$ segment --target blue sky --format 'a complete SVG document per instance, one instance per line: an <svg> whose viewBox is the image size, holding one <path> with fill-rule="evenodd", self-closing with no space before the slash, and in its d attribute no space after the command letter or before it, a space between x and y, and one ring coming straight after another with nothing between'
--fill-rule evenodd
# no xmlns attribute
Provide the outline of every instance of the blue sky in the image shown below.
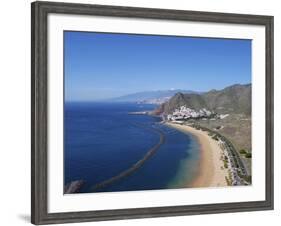
<svg viewBox="0 0 281 226"><path fill-rule="evenodd" d="M177 89L184 89L198 91L207 91L213 89L221 89L227 86L238 83L242 84L251 83L251 40L239 40L183 37L167 36L112 34L88 32L77 32L65 31L64 36L65 89L65 95L66 101L93 101L111 98L142 91Z"/></svg>

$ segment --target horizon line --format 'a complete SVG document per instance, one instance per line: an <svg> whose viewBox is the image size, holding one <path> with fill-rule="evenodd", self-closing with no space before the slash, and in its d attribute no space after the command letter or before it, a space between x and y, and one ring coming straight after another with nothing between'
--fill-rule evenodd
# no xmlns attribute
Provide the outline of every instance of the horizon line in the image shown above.
<svg viewBox="0 0 281 226"><path fill-rule="evenodd" d="M112 97L104 99L90 99L72 100L68 100L64 98L64 102L117 102L112 100L114 99L124 97L130 95L146 92L151 92L168 91L175 91L177 90L188 91L203 94L201 93L206 93L212 91L219 91L232 86L239 85L244 85L242 86L250 85L253 83L251 82L249 83L235 83L231 85L225 86L224 88L218 89L210 89L206 91L197 91L197 90L176 88L173 89L147 90L131 93L125 94L120 96ZM121 101L118 103L125 103L130 101Z"/></svg>

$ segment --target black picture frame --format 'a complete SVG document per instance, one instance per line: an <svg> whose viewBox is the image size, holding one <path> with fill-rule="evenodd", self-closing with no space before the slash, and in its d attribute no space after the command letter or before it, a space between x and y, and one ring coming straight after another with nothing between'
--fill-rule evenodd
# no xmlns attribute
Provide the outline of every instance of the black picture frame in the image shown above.
<svg viewBox="0 0 281 226"><path fill-rule="evenodd" d="M109 220L139 218L173 216L199 214L221 213L245 211L269 210L273 209L273 120L273 16L268 16L237 14L174 10L112 6L83 4L48 2L39 2L31 3L31 28L32 57L31 59L32 67L31 85L32 89L31 94L32 104L31 108L32 114L32 145L31 160L32 164L31 217L32 224L45 224L79 222ZM265 26L266 32L266 77L265 81L266 91L266 157L265 161L266 165L266 189L266 201L254 201L235 203L212 204L177 206L124 209L77 212L48 213L47 164L47 151L48 141L47 137L48 125L48 107L47 46L48 23L47 18L49 13L63 14L86 15L95 15L116 17L139 18L160 19L182 21L191 21L220 23L239 24L260 25Z"/></svg>

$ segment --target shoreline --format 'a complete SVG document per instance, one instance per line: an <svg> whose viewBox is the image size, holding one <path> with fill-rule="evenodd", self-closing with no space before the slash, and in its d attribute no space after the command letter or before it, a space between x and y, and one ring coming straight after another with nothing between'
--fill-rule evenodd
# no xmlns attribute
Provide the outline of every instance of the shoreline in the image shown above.
<svg viewBox="0 0 281 226"><path fill-rule="evenodd" d="M170 122L163 123L168 126L178 130L186 134L192 134L197 140L200 146L200 153L199 168L198 173L195 177L190 183L186 183L186 187L190 188L209 187L215 187L228 186L225 178L228 174L228 171L224 167L223 161L221 157L223 152L218 143L209 136L208 133L209 132L198 130L190 126L186 125L175 124Z"/></svg>

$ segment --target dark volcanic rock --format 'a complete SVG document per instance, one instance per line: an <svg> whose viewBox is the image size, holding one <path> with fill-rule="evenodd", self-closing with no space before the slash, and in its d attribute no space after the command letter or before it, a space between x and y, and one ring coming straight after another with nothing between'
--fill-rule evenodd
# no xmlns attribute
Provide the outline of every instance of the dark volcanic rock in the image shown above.
<svg viewBox="0 0 281 226"><path fill-rule="evenodd" d="M64 193L67 194L75 193L79 192L82 186L84 185L85 181L81 180L75 180L77 181L73 181L67 184L64 189Z"/></svg>

